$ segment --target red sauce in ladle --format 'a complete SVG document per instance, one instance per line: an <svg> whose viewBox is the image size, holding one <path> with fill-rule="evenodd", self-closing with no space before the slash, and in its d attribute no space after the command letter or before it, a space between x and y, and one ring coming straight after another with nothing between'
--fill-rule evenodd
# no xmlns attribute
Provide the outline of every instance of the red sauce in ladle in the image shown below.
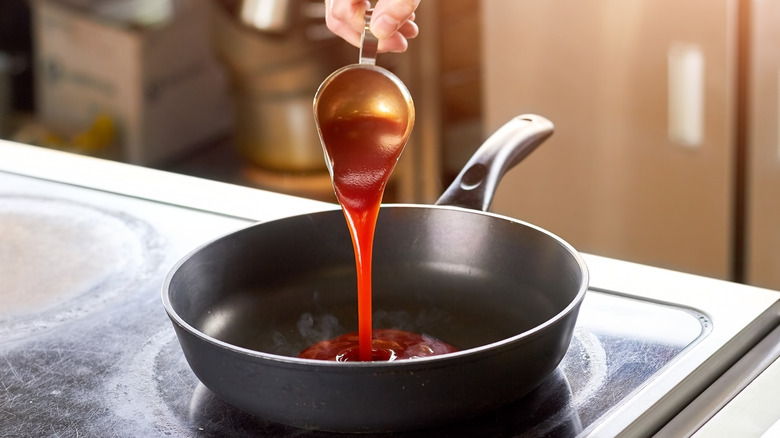
<svg viewBox="0 0 780 438"><path fill-rule="evenodd" d="M356 111L347 115L318 120L321 138L330 167L335 193L345 215L351 236L356 258L358 294L358 332L345 335L335 339L320 342L303 351L299 357L328 360L347 361L377 361L427 356L455 351L453 347L428 336L397 330L372 330L372 286L371 273L374 231L384 191L391 174L406 143L410 121L405 117L395 117L391 114L378 114Z"/></svg>

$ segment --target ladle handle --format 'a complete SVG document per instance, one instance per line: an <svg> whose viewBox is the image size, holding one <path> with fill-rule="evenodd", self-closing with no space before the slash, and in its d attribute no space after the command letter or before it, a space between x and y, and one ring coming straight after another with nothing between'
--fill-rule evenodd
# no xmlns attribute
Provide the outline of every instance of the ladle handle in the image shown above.
<svg viewBox="0 0 780 438"><path fill-rule="evenodd" d="M514 118L501 127L484 142L455 179L436 202L437 205L450 205L464 207L476 210L488 211L499 182L505 173L521 161L553 133L554 128L552 122L541 116L526 114Z"/></svg>
<svg viewBox="0 0 780 438"><path fill-rule="evenodd" d="M376 64L376 60L378 45L378 40L371 32L369 28L370 23L373 11L374 10L368 7L365 13L365 23L361 38L359 58L359 64L365 64L374 65Z"/></svg>

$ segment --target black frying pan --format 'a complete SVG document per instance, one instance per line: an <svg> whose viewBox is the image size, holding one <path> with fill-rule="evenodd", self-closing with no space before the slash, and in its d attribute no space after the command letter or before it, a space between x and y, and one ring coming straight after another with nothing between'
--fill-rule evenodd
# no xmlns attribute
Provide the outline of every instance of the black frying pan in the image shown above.
<svg viewBox="0 0 780 438"><path fill-rule="evenodd" d="M205 386L227 402L265 419L311 429L357 432L399 431L426 428L457 421L500 407L528 393L556 368L569 346L578 311L587 289L588 275L583 259L569 244L545 230L525 222L487 212L495 187L504 172L521 160L552 133L552 124L542 117L527 115L515 118L488 139L437 203L442 205L382 205L374 243L373 294L374 328L394 328L431 335L459 348L459 352L426 358L391 362L330 362L296 358L300 351L316 342L357 330L356 285L353 249L342 212L336 209L257 224L215 240L193 251L174 267L163 285L163 300L189 365Z"/></svg>

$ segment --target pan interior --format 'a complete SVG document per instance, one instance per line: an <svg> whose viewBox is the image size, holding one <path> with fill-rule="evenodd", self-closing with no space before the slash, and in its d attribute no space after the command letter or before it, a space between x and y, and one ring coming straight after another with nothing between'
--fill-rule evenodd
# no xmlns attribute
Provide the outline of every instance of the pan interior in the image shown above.
<svg viewBox="0 0 780 438"><path fill-rule="evenodd" d="M375 241L373 279L374 328L395 328L434 336L463 350L503 340L532 329L560 313L577 297L583 277L582 269L568 249L550 235L519 222L475 212L443 208L382 207ZM258 351L295 357L310 344L357 330L356 289L354 255L341 211L329 211L256 225L216 241L193 254L172 277L169 289L172 307L192 328L225 342Z"/></svg>

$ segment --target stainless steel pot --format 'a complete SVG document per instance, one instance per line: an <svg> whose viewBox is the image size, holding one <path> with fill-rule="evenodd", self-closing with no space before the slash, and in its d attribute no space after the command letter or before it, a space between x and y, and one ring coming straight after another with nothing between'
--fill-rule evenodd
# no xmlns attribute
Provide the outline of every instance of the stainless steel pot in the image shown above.
<svg viewBox="0 0 780 438"><path fill-rule="evenodd" d="M556 368L569 346L578 311L587 289L588 275L584 261L570 245L548 231L521 221L483 211L500 177L552 133L552 124L539 116L518 116L494 134L478 151L441 199L454 205L382 205L374 244L374 326L429 334L459 348L459 352L420 359L389 362L330 362L296 358L299 352L315 342L357 329L354 256L343 214L337 209L257 224L218 239L193 251L175 266L166 279L162 299L190 366L206 387L231 404L266 419L305 428L357 432L398 431L432 427L461 420L501 407L534 389Z"/></svg>
<svg viewBox="0 0 780 438"><path fill-rule="evenodd" d="M277 0L217 0L212 7L212 36L217 55L225 66L230 77L235 119L234 141L243 158L260 168L281 173L306 174L327 172L311 110L312 97L322 81L330 72L354 60L355 52L353 47L330 34L330 39L311 39L308 29L325 25L324 17L308 18L300 16L303 1Z"/></svg>

